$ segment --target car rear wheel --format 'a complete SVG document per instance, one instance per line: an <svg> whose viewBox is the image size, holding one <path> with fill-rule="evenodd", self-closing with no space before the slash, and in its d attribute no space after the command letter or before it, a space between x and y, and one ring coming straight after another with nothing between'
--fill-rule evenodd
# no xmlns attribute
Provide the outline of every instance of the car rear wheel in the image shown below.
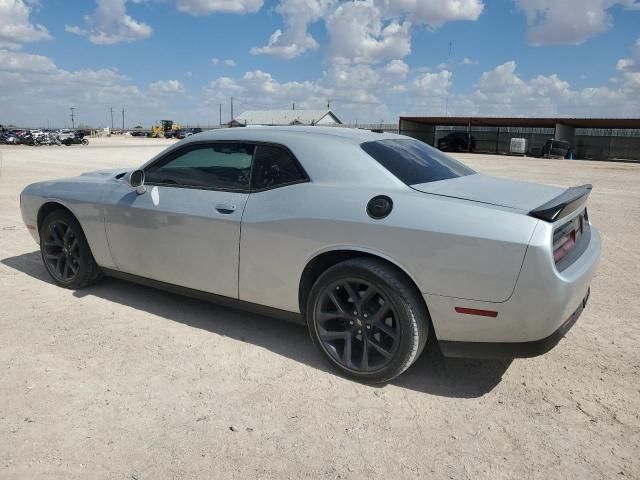
<svg viewBox="0 0 640 480"><path fill-rule="evenodd" d="M76 289L84 288L98 281L102 276L102 272L94 259L81 227L75 218L68 212L64 210L56 210L45 217L40 230L40 247L42 259L46 269L56 284L65 288Z"/></svg>
<svg viewBox="0 0 640 480"><path fill-rule="evenodd" d="M312 288L306 310L310 333L314 343L334 367L344 374L357 380L375 383L386 382L400 375L418 358L427 341L429 330L429 317L423 302L418 293L401 271L381 260L365 258L358 258L340 263L329 269L320 276Z"/></svg>

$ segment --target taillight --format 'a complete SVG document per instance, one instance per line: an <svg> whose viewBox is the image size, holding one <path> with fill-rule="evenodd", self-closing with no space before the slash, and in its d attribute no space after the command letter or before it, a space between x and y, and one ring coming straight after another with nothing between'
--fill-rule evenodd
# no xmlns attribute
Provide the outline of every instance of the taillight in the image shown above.
<svg viewBox="0 0 640 480"><path fill-rule="evenodd" d="M575 247L576 241L576 230L571 230L571 231L562 235L558 239L554 238L554 252L553 254L555 263L557 263L571 251Z"/></svg>
<svg viewBox="0 0 640 480"><path fill-rule="evenodd" d="M559 262L575 247L578 240L584 233L585 225L588 225L588 218L586 208L582 213L567 223L563 225L554 232L553 243L553 256L556 264Z"/></svg>

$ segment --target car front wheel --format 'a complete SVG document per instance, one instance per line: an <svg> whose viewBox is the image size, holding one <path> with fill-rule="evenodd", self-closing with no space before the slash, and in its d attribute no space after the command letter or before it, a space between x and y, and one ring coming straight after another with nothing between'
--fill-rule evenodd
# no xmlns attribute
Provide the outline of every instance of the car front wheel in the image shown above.
<svg viewBox="0 0 640 480"><path fill-rule="evenodd" d="M356 258L335 265L321 275L312 288L307 304L306 315L312 340L333 366L342 373L357 380L374 383L387 382L404 372L419 356L427 341L430 323L427 310L419 293L401 271L381 260L366 258Z"/></svg>
<svg viewBox="0 0 640 480"><path fill-rule="evenodd" d="M78 289L86 287L96 282L102 277L102 273L95 261L81 227L77 220L68 212L64 210L56 210L46 216L42 223L40 231L40 245L42 259L46 269L56 284L65 288Z"/></svg>

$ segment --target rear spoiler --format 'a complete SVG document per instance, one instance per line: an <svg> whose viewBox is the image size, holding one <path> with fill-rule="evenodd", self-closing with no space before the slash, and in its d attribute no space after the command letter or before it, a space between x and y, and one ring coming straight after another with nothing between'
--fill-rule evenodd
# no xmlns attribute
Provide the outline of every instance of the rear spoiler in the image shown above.
<svg viewBox="0 0 640 480"><path fill-rule="evenodd" d="M527 215L549 222L553 222L577 210L584 202L592 189L592 184L588 184L569 188L557 197L530 211Z"/></svg>

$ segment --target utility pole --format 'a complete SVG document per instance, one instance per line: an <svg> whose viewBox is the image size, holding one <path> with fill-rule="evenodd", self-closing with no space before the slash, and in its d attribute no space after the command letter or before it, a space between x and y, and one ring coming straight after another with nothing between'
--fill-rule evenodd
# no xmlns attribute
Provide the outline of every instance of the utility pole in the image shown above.
<svg viewBox="0 0 640 480"><path fill-rule="evenodd" d="M113 131L114 127L114 123L113 112L113 107L110 108L111 122L111 128Z"/></svg>
<svg viewBox="0 0 640 480"><path fill-rule="evenodd" d="M74 107L70 107L71 117L72 124L72 128L75 129L75 123L74 112L76 108Z"/></svg>
<svg viewBox="0 0 640 480"><path fill-rule="evenodd" d="M219 103L219 124L221 127L222 123L222 103Z"/></svg>
<svg viewBox="0 0 640 480"><path fill-rule="evenodd" d="M125 127L125 110L126 109L122 108L122 127L123 131Z"/></svg>
<svg viewBox="0 0 640 480"><path fill-rule="evenodd" d="M330 110L331 108L331 100L327 100L327 109Z"/></svg>
<svg viewBox="0 0 640 480"><path fill-rule="evenodd" d="M232 122L234 119L233 103L234 99L232 95L231 97L230 102L230 117L231 115L230 121Z"/></svg>
<svg viewBox="0 0 640 480"><path fill-rule="evenodd" d="M453 42L451 40L449 43L449 54L448 58L449 66L448 65L449 70L447 78L446 94L445 107L445 116L448 116L448 110L449 92L450 82L452 74L452 69L451 58Z"/></svg>
<svg viewBox="0 0 640 480"><path fill-rule="evenodd" d="M295 111L295 103L293 103L292 106L292 110Z"/></svg>

